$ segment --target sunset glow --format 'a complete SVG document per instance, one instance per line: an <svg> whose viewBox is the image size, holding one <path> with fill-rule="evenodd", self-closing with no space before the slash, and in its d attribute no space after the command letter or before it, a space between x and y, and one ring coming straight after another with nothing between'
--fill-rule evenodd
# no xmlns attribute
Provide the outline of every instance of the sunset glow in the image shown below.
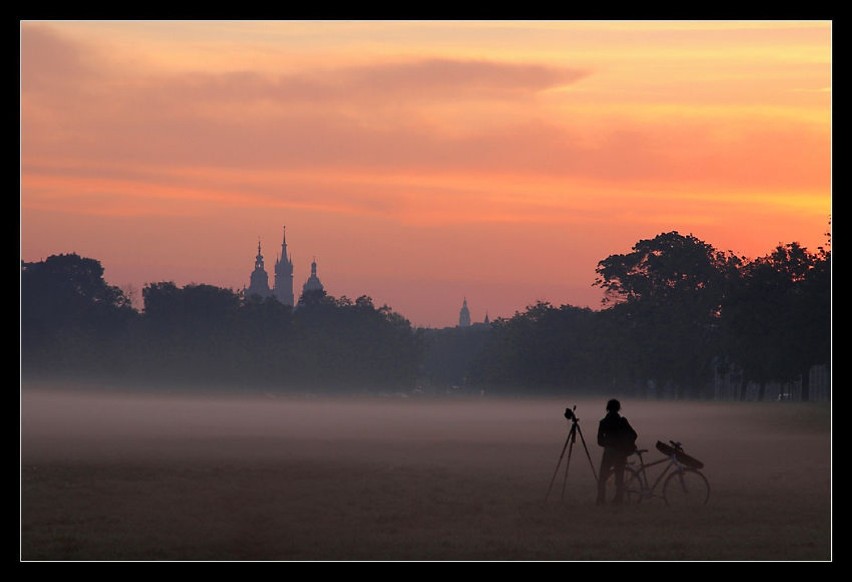
<svg viewBox="0 0 852 582"><path fill-rule="evenodd" d="M752 257L768 253L778 244L796 241L813 250L825 243L831 212L831 23L826 21L618 22L470 22L29 21L21 23L21 259L34 262L53 254L73 252L102 261L107 281L130 292L141 308L141 289L148 282L205 283L237 289L247 286L260 236L268 270L280 248L283 224L294 260L297 291L306 279L314 256L327 291L335 297L369 295L422 326L454 325L464 296L475 321L509 315L538 300L598 308L603 293L593 286L596 262L666 230L693 234L717 248Z"/></svg>

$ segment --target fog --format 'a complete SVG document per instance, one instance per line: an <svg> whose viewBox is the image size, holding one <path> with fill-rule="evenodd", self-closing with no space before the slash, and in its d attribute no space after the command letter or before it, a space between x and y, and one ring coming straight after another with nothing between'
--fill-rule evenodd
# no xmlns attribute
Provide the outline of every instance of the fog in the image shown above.
<svg viewBox="0 0 852 582"><path fill-rule="evenodd" d="M598 526L601 508L594 508L595 481L580 438L573 447L565 497L558 490L546 505L544 497L570 428L562 410L573 405L596 471L602 449L596 443L597 421L603 416L606 399L511 399L317 398L258 395L163 396L24 389L21 410L22 498L22 557L34 559L160 559L827 559L830 555L830 410L827 406L779 402L767 403L656 402L622 399L622 412L639 433L638 446L649 449L648 460L659 458L654 442L680 440L688 453L702 460L713 491L700 529L692 530L659 502L618 514L620 533ZM633 548L617 540L632 528L638 531L651 523L679 549L664 549L637 535ZM558 518L579 515L594 542L575 539ZM162 531L166 525L193 538L190 547ZM57 543L57 514L64 535L74 541L70 545ZM199 512L210 522L200 527Z"/></svg>
<svg viewBox="0 0 852 582"><path fill-rule="evenodd" d="M600 456L596 441L597 422L604 414L605 399L473 399L420 400L400 397L340 398L283 397L268 395L244 396L203 396L105 395L92 392L64 393L38 389L22 393L22 448L25 460L88 460L126 458L180 459L183 455L222 458L278 458L326 452L359 452L377 461L406 449L460 443L478 446L493 444L508 449L540 446L540 454L558 454L571 426L563 417L564 407L574 406L589 450ZM739 458L749 447L769 439L782 448L821 433L825 426L813 426L813 419L803 417L804 427L792 420L818 406L805 405L803 409L783 403L689 403L622 400L622 412L639 433L638 446L652 449L656 440L676 440L711 463ZM446 453L458 457L464 452L456 446ZM767 418L765 413L774 409L781 414ZM785 435L783 422L791 422Z"/></svg>

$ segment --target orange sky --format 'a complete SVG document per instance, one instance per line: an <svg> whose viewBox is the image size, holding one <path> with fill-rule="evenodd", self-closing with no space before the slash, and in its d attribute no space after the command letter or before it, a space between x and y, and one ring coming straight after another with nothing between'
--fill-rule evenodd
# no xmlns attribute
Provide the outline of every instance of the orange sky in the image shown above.
<svg viewBox="0 0 852 582"><path fill-rule="evenodd" d="M332 296L370 294L378 304L387 303L418 325L454 325L464 295L474 318L508 316L539 299L599 308L601 291L591 286L597 261L666 230L691 233L721 249L758 257L780 243L797 241L812 249L824 243L831 210L831 22L718 22L473 22L25 21L21 25L21 253L27 262L70 251L102 261L109 282L131 291L141 307L141 289L147 282L207 283L234 288L247 286L260 235L270 275L284 224L296 266L297 294L316 255L321 279Z"/></svg>

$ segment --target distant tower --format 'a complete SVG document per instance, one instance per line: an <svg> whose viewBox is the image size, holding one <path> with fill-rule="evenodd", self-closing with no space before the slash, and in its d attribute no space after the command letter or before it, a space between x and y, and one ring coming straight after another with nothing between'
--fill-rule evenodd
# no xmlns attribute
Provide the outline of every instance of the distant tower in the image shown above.
<svg viewBox="0 0 852 582"><path fill-rule="evenodd" d="M246 292L246 296L255 295L264 298L271 295L271 291L268 284L268 275L265 269L260 240L258 240L258 249L254 269L250 276L250 284Z"/></svg>
<svg viewBox="0 0 852 582"><path fill-rule="evenodd" d="M466 300L465 296L463 303L459 316L459 322L458 327L469 327L471 324L471 319L470 314Z"/></svg>
<svg viewBox="0 0 852 582"><path fill-rule="evenodd" d="M485 325L489 325L490 323L488 312L486 310L486 314L483 322Z"/></svg>
<svg viewBox="0 0 852 582"><path fill-rule="evenodd" d="M288 255L286 239L286 226L284 229L282 248L280 257L276 261L274 269L275 274L274 285L274 295L282 304L294 306L293 280L293 267L292 258Z"/></svg>
<svg viewBox="0 0 852 582"><path fill-rule="evenodd" d="M303 286L303 295L312 292L317 292L324 293L324 287L317 275L317 264L315 258L311 264L311 275L306 281Z"/></svg>

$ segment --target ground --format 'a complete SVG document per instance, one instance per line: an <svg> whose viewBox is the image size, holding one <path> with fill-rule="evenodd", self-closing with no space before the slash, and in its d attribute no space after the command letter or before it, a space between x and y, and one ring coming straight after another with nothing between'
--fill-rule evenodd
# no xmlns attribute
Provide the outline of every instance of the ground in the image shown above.
<svg viewBox="0 0 852 582"><path fill-rule="evenodd" d="M829 405L799 403L695 403L622 400L623 411L639 434L638 443L656 459L655 441L680 440L688 453L702 460L713 491L707 506L676 511L657 500L630 507L596 507L594 477L580 440L573 449L564 495L562 464L550 496L544 501L570 426L561 414L566 406L576 404L581 428L596 469L601 455L594 436L606 399L456 399L443 401L388 398L356 400L273 396L134 396L76 392L25 386L22 393L21 472L21 559L28 560L831 560L831 442Z"/></svg>

